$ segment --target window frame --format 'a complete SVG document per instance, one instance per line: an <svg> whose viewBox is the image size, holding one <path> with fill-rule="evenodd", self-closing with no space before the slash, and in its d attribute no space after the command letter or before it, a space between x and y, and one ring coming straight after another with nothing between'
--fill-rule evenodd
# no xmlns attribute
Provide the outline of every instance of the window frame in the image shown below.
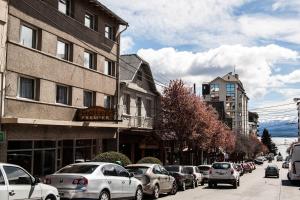
<svg viewBox="0 0 300 200"><path fill-rule="evenodd" d="M105 38L110 40L115 41L114 30L113 31L113 26L109 25L110 24L105 24L104 30L105 36ZM107 30L105 29L109 28L109 29L108 33Z"/></svg>
<svg viewBox="0 0 300 200"><path fill-rule="evenodd" d="M130 115L130 112L131 108L130 110L131 100L131 95L128 93L124 93L123 98L123 106L125 106L125 110L124 108L126 114Z"/></svg>
<svg viewBox="0 0 300 200"><path fill-rule="evenodd" d="M95 92L88 90L83 90L83 106L89 108L87 107L91 107L95 106ZM90 93L91 95L91 105L90 106L86 106L85 101L85 95L86 93Z"/></svg>
<svg viewBox="0 0 300 200"><path fill-rule="evenodd" d="M4 172L5 172L8 184L8 185L13 186L18 186L27 185L25 186L29 185L32 186L32 184L34 181L32 176L24 169L20 167L16 166L4 165L3 168ZM11 184L7 175L7 173L5 169L6 167L13 168L15 168L22 171L30 178L31 182L31 184Z"/></svg>
<svg viewBox="0 0 300 200"><path fill-rule="evenodd" d="M23 99L29 100L33 100L33 101L37 100L37 79L32 77L22 75L18 77L18 93L17 97ZM24 79L28 79L33 80L33 98L22 97L21 94L21 81L22 77Z"/></svg>
<svg viewBox="0 0 300 200"><path fill-rule="evenodd" d="M95 20L96 22L95 17L97 17L93 14L87 11L85 12L84 21L84 26L90 29L95 30ZM91 17L90 20L90 26L88 26L87 27L86 22L87 17L86 19L87 16Z"/></svg>
<svg viewBox="0 0 300 200"><path fill-rule="evenodd" d="M114 105L114 96L110 95L104 95L104 105L103 107L107 109L113 109ZM106 107L106 100L105 99L108 98L109 100L109 105L110 106Z"/></svg>
<svg viewBox="0 0 300 200"><path fill-rule="evenodd" d="M95 54L95 53L88 50L84 50L84 67L92 70L96 70L97 66L96 68L97 65L96 62L97 64L96 60L97 54ZM90 57L89 60L90 58L89 62L89 66L86 66L85 63L85 54L89 54Z"/></svg>
<svg viewBox="0 0 300 200"><path fill-rule="evenodd" d="M152 99L148 98L146 100L146 110L145 108L146 112L146 117L152 118L150 117L152 117L152 107L153 103ZM150 104L150 108L149 106Z"/></svg>
<svg viewBox="0 0 300 200"><path fill-rule="evenodd" d="M59 38L57 39L56 50L56 57L63 60L67 61L71 61L71 43L63 39ZM58 46L59 42L65 44L65 47L67 47L67 49L65 49L65 54L64 58L59 57L58 50ZM66 52L67 50L67 54Z"/></svg>
<svg viewBox="0 0 300 200"><path fill-rule="evenodd" d="M38 49L38 44L39 40L38 35L38 28L29 24L22 22L21 21L20 27L19 38L19 42L22 46L33 49ZM32 43L31 45L33 46L29 47L23 44L21 39L22 35L22 28L23 26L28 28L32 30L33 32L34 34L35 32L35 38L31 40L33 41L31 42L34 42L34 46ZM32 36L33 38L33 35Z"/></svg>
<svg viewBox="0 0 300 200"><path fill-rule="evenodd" d="M116 62L113 61L108 59L105 59L104 72L104 74L109 76L116 77ZM106 71L107 69L107 73ZM109 65L110 64L112 65Z"/></svg>
<svg viewBox="0 0 300 200"><path fill-rule="evenodd" d="M71 87L66 85L60 84L57 83L56 86L56 98L55 103L61 105L67 105L70 106L71 104L70 97L70 93L72 88ZM66 104L64 103L58 102L58 87L63 87L67 88L67 102Z"/></svg>
<svg viewBox="0 0 300 200"><path fill-rule="evenodd" d="M212 83L211 85L210 83L210 92L213 93L218 93L220 90L220 84L216 83Z"/></svg>
<svg viewBox="0 0 300 200"><path fill-rule="evenodd" d="M71 16L71 0L62 0L58 0L58 7L57 8L59 12L67 16ZM65 1L66 10L65 13L60 10L59 7L60 3L64 3L62 2Z"/></svg>

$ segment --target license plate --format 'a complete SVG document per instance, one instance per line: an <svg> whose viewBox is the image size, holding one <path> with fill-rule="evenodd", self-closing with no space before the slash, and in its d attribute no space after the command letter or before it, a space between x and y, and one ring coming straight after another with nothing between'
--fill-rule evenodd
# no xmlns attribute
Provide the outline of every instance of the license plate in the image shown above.
<svg viewBox="0 0 300 200"><path fill-rule="evenodd" d="M223 175L225 174L221 172L217 172L217 174L222 175Z"/></svg>

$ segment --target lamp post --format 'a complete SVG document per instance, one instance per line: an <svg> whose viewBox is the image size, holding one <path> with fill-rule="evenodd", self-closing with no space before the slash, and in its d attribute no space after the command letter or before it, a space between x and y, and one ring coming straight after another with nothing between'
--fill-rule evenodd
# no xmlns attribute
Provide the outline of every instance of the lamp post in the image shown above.
<svg viewBox="0 0 300 200"><path fill-rule="evenodd" d="M294 102L297 104L298 116L298 140L300 143L300 98L294 98Z"/></svg>

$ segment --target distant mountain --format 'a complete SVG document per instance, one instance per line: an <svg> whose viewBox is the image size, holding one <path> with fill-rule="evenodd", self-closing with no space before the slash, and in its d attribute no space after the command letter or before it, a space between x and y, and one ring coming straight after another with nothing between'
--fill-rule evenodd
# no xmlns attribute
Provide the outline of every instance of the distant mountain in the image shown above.
<svg viewBox="0 0 300 200"><path fill-rule="evenodd" d="M287 121L278 120L274 121L270 121L262 122L260 123L259 132L260 136L262 133L264 128L267 128L272 136L273 137L297 137L298 135L298 125L296 121Z"/></svg>

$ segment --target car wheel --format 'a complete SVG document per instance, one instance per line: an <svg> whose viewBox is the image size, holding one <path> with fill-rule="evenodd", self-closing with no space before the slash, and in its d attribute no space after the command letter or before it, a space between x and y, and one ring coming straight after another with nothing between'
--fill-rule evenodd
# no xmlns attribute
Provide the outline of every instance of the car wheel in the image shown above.
<svg viewBox="0 0 300 200"><path fill-rule="evenodd" d="M196 186L195 180L192 181L192 186L191 186L193 190Z"/></svg>
<svg viewBox="0 0 300 200"><path fill-rule="evenodd" d="M238 179L237 187L238 186L239 188L240 184L240 179Z"/></svg>
<svg viewBox="0 0 300 200"><path fill-rule="evenodd" d="M102 191L99 197L99 200L110 200L110 194L106 191Z"/></svg>
<svg viewBox="0 0 300 200"><path fill-rule="evenodd" d="M44 199L47 200L56 200L55 196L51 195L49 195Z"/></svg>
<svg viewBox="0 0 300 200"><path fill-rule="evenodd" d="M201 186L205 185L204 184L204 180L201 181Z"/></svg>
<svg viewBox="0 0 300 200"><path fill-rule="evenodd" d="M157 184L154 186L153 195L154 199L158 199L159 197L159 186Z"/></svg>
<svg viewBox="0 0 300 200"><path fill-rule="evenodd" d="M213 184L210 182L208 182L208 187L211 188L213 187Z"/></svg>
<svg viewBox="0 0 300 200"><path fill-rule="evenodd" d="M185 191L186 189L186 184L187 183L183 182L181 188L182 191Z"/></svg>
<svg viewBox="0 0 300 200"><path fill-rule="evenodd" d="M172 185L172 188L170 192L170 195L175 195L177 192L178 188L175 180Z"/></svg>
<svg viewBox="0 0 300 200"><path fill-rule="evenodd" d="M218 184L216 183L214 183L213 187L216 188L217 188Z"/></svg>
<svg viewBox="0 0 300 200"><path fill-rule="evenodd" d="M237 189L237 185L238 185L236 180L233 184L233 188L236 189Z"/></svg>
<svg viewBox="0 0 300 200"><path fill-rule="evenodd" d="M135 197L135 200L142 200L143 198L143 191L141 187L139 186L137 189Z"/></svg>

